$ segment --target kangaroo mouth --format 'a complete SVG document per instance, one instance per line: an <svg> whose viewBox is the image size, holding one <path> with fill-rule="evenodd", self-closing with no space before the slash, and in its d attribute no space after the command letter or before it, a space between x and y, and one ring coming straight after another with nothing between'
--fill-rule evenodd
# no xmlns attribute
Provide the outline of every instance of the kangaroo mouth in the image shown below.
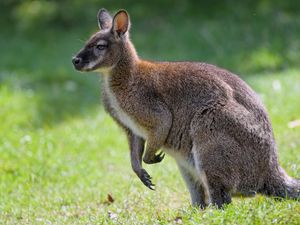
<svg viewBox="0 0 300 225"><path fill-rule="evenodd" d="M84 71L83 68L85 68L81 65L74 65L74 68L79 71Z"/></svg>
<svg viewBox="0 0 300 225"><path fill-rule="evenodd" d="M82 60L83 59L77 57L73 57L72 60L73 65L76 70L81 71L89 71L93 70L93 68L89 68L89 66L88 68L89 62L86 62Z"/></svg>

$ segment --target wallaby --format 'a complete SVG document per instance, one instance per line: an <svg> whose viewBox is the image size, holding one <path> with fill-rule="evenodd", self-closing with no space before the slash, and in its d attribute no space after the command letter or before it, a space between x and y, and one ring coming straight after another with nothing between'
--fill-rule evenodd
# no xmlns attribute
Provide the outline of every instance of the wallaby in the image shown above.
<svg viewBox="0 0 300 225"><path fill-rule="evenodd" d="M142 155L145 163L159 163L164 157L164 153L158 152L162 147L165 152L174 157L191 195L192 205L204 207L210 204L220 207L231 202L231 194L252 195L259 193L282 198L299 199L300 193L300 181L289 177L279 164L276 146L270 121L266 111L259 98L249 86L237 76L228 71L209 64L196 62L158 62L146 61L139 58L129 38L130 21L128 13L124 10L120 10L112 17L106 9L100 9L98 15L98 23L100 30L89 39L86 44L73 59L73 63L76 69L82 71L91 71L100 70L104 76L103 89L103 102L106 110L113 118L126 132L130 147L132 168L146 186L153 189L150 175L142 167ZM143 149L146 141L145 154Z"/></svg>

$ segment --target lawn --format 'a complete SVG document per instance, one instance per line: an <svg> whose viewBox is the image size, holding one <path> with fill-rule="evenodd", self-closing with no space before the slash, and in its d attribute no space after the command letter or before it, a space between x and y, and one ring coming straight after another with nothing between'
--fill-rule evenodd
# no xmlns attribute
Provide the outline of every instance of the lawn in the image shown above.
<svg viewBox="0 0 300 225"><path fill-rule="evenodd" d="M173 159L167 155L161 164L144 166L153 177L153 181L156 185L156 191L151 191L145 187L131 170L128 148L124 134L104 111L100 99L101 77L94 73L87 74L74 71L71 64L71 56L80 49L84 42L97 27L96 21L91 20L89 26L82 28L74 26L65 30L60 27L41 27L34 31L21 31L9 26L1 27L0 46L0 224L201 224L300 224L300 203L288 200L279 201L259 195L254 198L234 198L232 203L222 211L211 207L203 211L190 206L188 192ZM180 8L162 6L161 10L147 10L138 4L125 6L132 15L132 39L141 57L157 60L195 60L213 63L239 74L261 97L269 112L279 150L280 163L292 177L300 177L300 126L291 128L288 123L300 119L300 69L299 65L300 51L300 16L290 9L261 7L247 9L238 4L234 10L229 7L210 14L203 9L198 12L190 5L182 4Z"/></svg>

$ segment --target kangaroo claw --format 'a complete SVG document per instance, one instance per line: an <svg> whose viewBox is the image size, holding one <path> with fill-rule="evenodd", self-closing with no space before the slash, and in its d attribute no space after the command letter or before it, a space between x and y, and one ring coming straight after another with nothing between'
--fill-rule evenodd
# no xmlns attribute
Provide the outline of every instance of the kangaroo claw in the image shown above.
<svg viewBox="0 0 300 225"><path fill-rule="evenodd" d="M142 169L140 179L146 187L147 186L149 189L154 190L155 190L154 187L155 186L152 182L151 180L152 178L147 172L146 170Z"/></svg>

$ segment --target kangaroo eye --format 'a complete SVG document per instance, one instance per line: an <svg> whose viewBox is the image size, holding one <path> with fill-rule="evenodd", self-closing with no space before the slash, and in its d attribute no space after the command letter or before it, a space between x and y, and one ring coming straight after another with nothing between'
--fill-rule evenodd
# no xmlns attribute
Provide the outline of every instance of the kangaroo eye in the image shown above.
<svg viewBox="0 0 300 225"><path fill-rule="evenodd" d="M96 45L96 48L99 50L103 50L107 48L108 46L103 44L100 44Z"/></svg>

